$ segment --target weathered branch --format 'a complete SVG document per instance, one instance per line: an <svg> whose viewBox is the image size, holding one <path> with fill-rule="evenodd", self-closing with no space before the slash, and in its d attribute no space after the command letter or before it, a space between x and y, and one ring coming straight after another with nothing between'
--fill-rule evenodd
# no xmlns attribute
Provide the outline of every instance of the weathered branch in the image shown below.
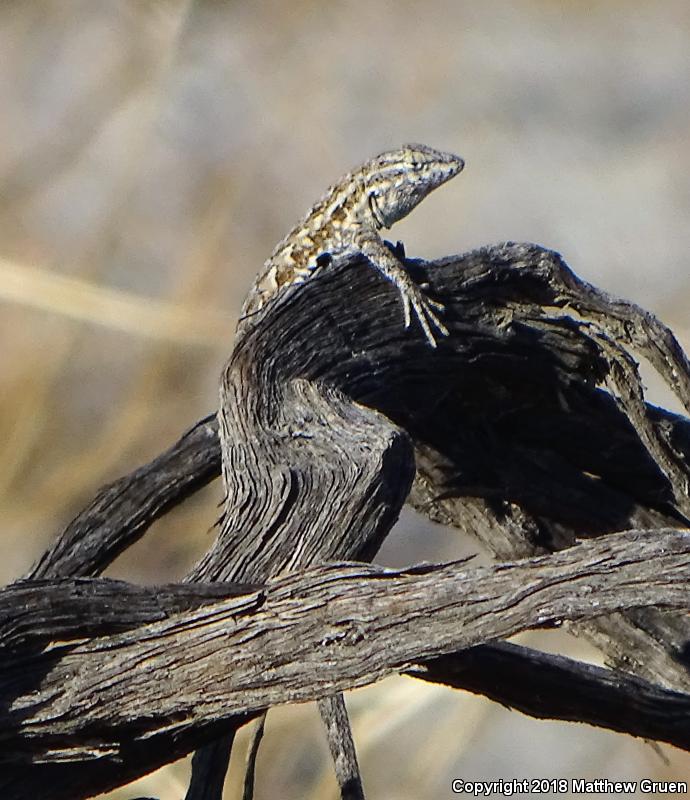
<svg viewBox="0 0 690 800"><path fill-rule="evenodd" d="M484 645L430 661L408 670L407 674L429 681L471 691L538 718L567 720L581 722L675 745L687 750L690 743L690 695L667 690L618 670L610 670L505 642L491 645Z"/></svg>
<svg viewBox="0 0 690 800"><path fill-rule="evenodd" d="M360 565L331 565L270 581L264 590L218 600L220 585L196 586L197 597L209 590L209 601L191 610L156 618L162 605L154 590L138 586L125 593L117 581L90 581L17 585L4 590L6 608L17 609L16 595L33 592L47 596L43 610L24 602L24 635L3 655L3 719L0 758L8 763L0 778L4 797L27 796L35 780L51 779L50 798L89 796L75 788L78 762L87 773L89 761L102 780L134 776L157 751L161 760L185 752L240 714L242 721L269 705L313 699L367 684L426 660L533 627L542 627L650 604L682 609L688 607L687 584L690 574L690 533L667 530L618 534L585 543L558 554L507 565L471 568L464 563L395 571ZM101 602L109 592L113 609L140 621L143 612L158 620L123 632L91 638L71 626L92 594ZM49 606L53 617L65 619L61 642L38 651L30 635L32 617L38 630ZM670 727L666 739L690 748L687 729L679 734ZM163 597L177 591L169 586ZM659 729L657 718L649 723Z"/></svg>
<svg viewBox="0 0 690 800"><path fill-rule="evenodd" d="M221 461L216 417L213 415L199 421L170 448L152 461L101 489L93 500L61 533L27 574L26 578L79 577L99 575L122 552L143 536L152 523L216 477L220 473Z"/></svg>
<svg viewBox="0 0 690 800"><path fill-rule="evenodd" d="M265 580L272 573L325 559L370 558L395 518L411 475L410 443L414 443L417 471L410 501L431 518L472 533L503 560L563 549L579 539L631 528L658 529L688 525L687 484L690 460L690 423L682 418L644 404L632 349L638 349L686 402L690 377L687 360L670 332L639 308L608 297L578 280L556 254L535 246L507 244L430 264L409 263L444 301L450 336L432 353L421 334L403 330L397 292L362 262L344 260L268 306L238 342L224 376L223 415L228 508L217 542L189 577L195 579ZM32 576L96 575L156 518L219 472L220 460L216 426L206 419L157 460L110 486L73 522L32 572ZM613 661L662 686L688 689L688 616L639 606L631 597L630 611L586 622L587 630ZM104 767L99 780L115 781L147 760L151 769L161 757L151 739L118 766ZM240 724L235 716L210 729L200 718L164 754L169 759L193 738L194 746ZM476 688L490 695L494 653L481 648L471 658L486 659L485 686L479 668ZM539 713L530 698L539 682L536 675L532 687L523 686L506 702Z"/></svg>

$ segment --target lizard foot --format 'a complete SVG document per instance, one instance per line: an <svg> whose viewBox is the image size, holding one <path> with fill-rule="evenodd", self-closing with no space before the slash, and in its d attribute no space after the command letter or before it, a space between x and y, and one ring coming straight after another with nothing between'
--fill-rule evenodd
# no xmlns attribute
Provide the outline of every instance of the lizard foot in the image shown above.
<svg viewBox="0 0 690 800"><path fill-rule="evenodd" d="M411 324L411 314L413 310L429 343L434 348L438 347L432 327L442 336L449 336L449 330L443 323L436 312L442 312L444 308L443 304L426 297L420 288L414 284L403 287L398 286L403 304L404 325L407 330Z"/></svg>

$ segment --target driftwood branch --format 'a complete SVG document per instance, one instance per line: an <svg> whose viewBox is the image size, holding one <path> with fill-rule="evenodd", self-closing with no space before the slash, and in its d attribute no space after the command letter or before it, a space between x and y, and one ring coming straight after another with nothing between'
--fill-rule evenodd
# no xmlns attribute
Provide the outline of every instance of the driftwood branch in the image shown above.
<svg viewBox="0 0 690 800"><path fill-rule="evenodd" d="M100 575L114 560L117 556L143 536L151 524L196 491L217 477L221 468L221 460L217 420L214 414L198 422L169 449L144 466L102 488L91 503L66 527L27 574L26 578L83 577Z"/></svg>
<svg viewBox="0 0 690 800"><path fill-rule="evenodd" d="M690 725L690 695L667 690L618 670L605 669L560 656L550 655L505 642L492 645L484 645L430 661L408 670L407 674L429 681L477 693L534 717L581 722L671 744L688 751ZM538 694L535 698L535 675L538 676Z"/></svg>
<svg viewBox="0 0 690 800"><path fill-rule="evenodd" d="M343 260L267 307L241 335L224 373L221 412L226 511L217 542L192 572L190 580L266 581L273 574L330 559L370 559L396 517L411 481L413 447L417 471L408 501L433 519L471 533L504 561L564 550L583 538L605 537L550 558L582 558L588 547L609 547L607 534L633 528L646 534L627 534L620 567L639 562L639 553L671 536L678 547L684 536L663 529L686 527L690 514L687 497L690 425L686 419L645 404L633 353L643 354L685 403L690 395L690 368L672 334L647 313L580 282L556 254L535 246L507 244L429 264L408 263L444 302L451 335L432 353L422 337L402 328L397 293L363 262ZM574 603L557 615L597 641L612 662L636 674L638 678L574 667L573 676L596 692L606 685L610 702L567 705L548 692L542 706L533 698L540 689L535 657L556 676L568 673L550 657L490 644L451 656L450 651L509 635L502 627L482 629L487 638L457 638L448 649L397 657L387 650L379 655L382 670L414 669L416 675L464 686L535 714L581 719L683 745L684 732L649 721L646 734L625 716L625 696L643 687L650 706L682 708L687 699L689 622L687 595L659 582L658 563L650 582L637 582L634 597L619 589L614 603L585 608L588 599L561 575L553 584ZM316 696L374 679L353 654L373 653L374 630L350 646L348 626L344 638L311 653L337 653L321 684L308 675L312 694L262 695L250 705L224 704L236 670L202 700L190 690L169 699L171 716L168 732L149 736L143 706L131 706L111 752L87 737L71 766L48 764L52 785L86 786L111 786L233 729L265 705ZM150 464L104 489L40 560L29 577L96 575L156 518L220 472L219 428L208 418ZM149 598L159 616L146 623L156 626L202 613L203 622L181 627L186 641L232 635L193 592L205 586L187 586L186 607L171 607ZM115 683L122 698L137 686L153 702L164 671L146 658L147 669L130 669ZM345 603L359 580L391 588L387 575L345 570L308 573L332 577L337 598ZM227 601L243 621L261 615L272 591L299 576ZM83 657L96 666L104 656L90 636L129 637L138 642L138 633L86 630ZM525 681L497 693L493 673L511 660ZM70 643L66 655L56 648L48 677L56 676L76 651ZM493 599L507 628L515 608L499 592ZM229 666L210 649L203 675ZM430 617L415 628L412 616L405 631L421 643ZM90 707L85 698L73 724L82 732ZM100 681L91 705L113 694ZM452 622L437 610L433 617L457 634ZM538 616L522 619L522 627L547 623ZM443 652L443 662L415 663ZM210 713L222 694L221 717ZM98 770L88 754L102 753ZM255 665L254 682L261 686L261 670ZM468 620L451 604L455 620ZM309 613L318 625L318 602ZM19 742L31 727L16 729ZM46 632L59 622L45 618ZM131 606L140 603L122 589ZM137 616L132 632L145 623Z"/></svg>
<svg viewBox="0 0 690 800"><path fill-rule="evenodd" d="M558 554L505 565L471 568L466 562L393 571L359 564L327 566L269 581L265 588L241 595L221 584L185 587L181 604L204 602L190 610L172 613L177 587L124 589L119 582L91 580L19 584L4 591L6 607L20 611L20 630L4 649L2 678L4 711L0 759L8 763L0 777L4 797L18 797L49 774L52 797L88 797L74 785L75 763L92 764L102 778L114 773L120 781L142 759L149 769L152 752L162 759L190 750L223 721L229 728L271 705L315 699L381 679L418 663L534 627L545 627L647 604L686 609L690 556L690 533L667 530L618 534L585 543ZM157 620L124 632L94 637L85 636L84 609L110 608L113 618L140 620L148 615ZM690 729L676 712L688 697L675 698L677 727L670 725L663 738L690 749ZM635 733L660 732L658 713L643 713L633 723ZM50 619L63 619L59 642L45 643L45 617L48 609ZM579 706L594 714L599 697L592 695L568 704L570 713ZM446 678L451 672L442 660L436 667ZM434 661L423 668L433 674Z"/></svg>

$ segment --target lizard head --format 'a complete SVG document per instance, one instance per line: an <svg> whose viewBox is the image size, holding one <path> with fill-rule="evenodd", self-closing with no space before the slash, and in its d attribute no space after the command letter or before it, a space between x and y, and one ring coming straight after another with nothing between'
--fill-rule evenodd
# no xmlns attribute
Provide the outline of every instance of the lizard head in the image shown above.
<svg viewBox="0 0 690 800"><path fill-rule="evenodd" d="M458 174L464 167L464 160L453 154L440 151L421 144L407 144L398 149L382 153L363 166L361 172L371 211L379 227L387 228L406 216L432 191Z"/></svg>

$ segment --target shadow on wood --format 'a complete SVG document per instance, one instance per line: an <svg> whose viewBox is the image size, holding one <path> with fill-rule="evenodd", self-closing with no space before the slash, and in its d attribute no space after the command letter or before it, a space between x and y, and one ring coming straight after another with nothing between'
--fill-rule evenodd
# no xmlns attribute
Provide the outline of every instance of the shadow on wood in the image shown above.
<svg viewBox="0 0 690 800"><path fill-rule="evenodd" d="M2 752L14 753L0 781L5 797L19 797L50 781L54 797L83 797L130 779L239 726L267 704L319 696L412 667L418 660L449 653L529 627L576 619L615 663L638 676L615 679L619 701L594 700L597 690L613 692L611 676L569 663L573 675L595 687L574 709L542 689L534 658L554 667L553 656L480 647L426 667L413 666L416 675L471 688L540 716L580 719L685 745L688 731L664 737L657 714L639 712L646 732L633 728L621 711L642 685L656 712L666 702L688 708L688 616L647 606L687 609L687 593L676 588L689 578L684 535L661 530L687 526L690 428L686 419L646 405L632 353L644 356L686 404L690 395L689 363L668 330L647 313L580 282L556 254L533 245L506 244L432 263L410 262L409 267L445 305L450 336L432 351L419 329L404 330L397 292L362 262L340 260L297 289L289 290L244 326L223 376L221 415L228 504L217 542L192 572L190 580L265 581L271 574L328 560L372 558L406 499L429 517L477 536L496 555L506 561L563 550L578 540L635 528L648 533L582 545L538 564L546 572L568 562L573 569L558 612L546 619L529 606L517 622L509 600L523 584L498 586L482 632L473 639L463 603L489 574L457 565L450 572L469 576L448 617L432 606L413 607L397 637L412 648L395 654L367 625L389 621L375 616L360 629L322 618L309 588L352 616L371 601L368 581L386 590L375 614L391 615L396 598L386 575L364 567L299 574L276 585L293 587L294 614L307 617L320 639L298 634L306 649L290 656L284 640L275 662L253 661L242 706L228 701L255 636L292 636L287 611L266 624L266 589L228 599L219 611L202 585L167 588L168 605L153 594L109 583L21 583L5 591L0 637L5 644ZM96 576L159 516L220 472L218 431L212 418L202 421L165 454L109 487L66 529L27 578ZM267 666L291 668L294 680L310 678L311 693L261 694L258 686ZM317 690L312 673L297 670L318 642L337 653ZM180 634L164 663L143 654L155 625ZM577 565L591 569L591 557L607 577L600 596L583 597L577 586ZM502 656L527 677L498 696L489 676ZM60 676L85 692L79 704L53 706ZM32 595L54 598L52 592L68 591L67 600L31 617ZM111 605L93 606L88 624L75 610L101 591L111 591ZM265 626L228 649L238 619ZM110 665L112 685L86 679L97 663ZM198 661L199 638L217 637L217 648ZM667 583L655 583L665 551L671 559ZM634 595L618 582L633 562ZM159 687L170 687L164 711L154 705ZM366 672L366 652L387 666ZM22 767L28 755L59 763ZM87 716L93 705L109 717L107 724ZM430 570L429 592L447 572ZM429 645L432 621L443 644ZM208 689L209 676L222 668L224 677ZM644 573L642 557L655 559L655 570ZM196 695L194 678L205 681L206 695ZM116 710L116 697L140 700ZM41 653L47 640L64 642ZM596 558L619 567L609 573ZM413 570L405 580L429 577Z"/></svg>

